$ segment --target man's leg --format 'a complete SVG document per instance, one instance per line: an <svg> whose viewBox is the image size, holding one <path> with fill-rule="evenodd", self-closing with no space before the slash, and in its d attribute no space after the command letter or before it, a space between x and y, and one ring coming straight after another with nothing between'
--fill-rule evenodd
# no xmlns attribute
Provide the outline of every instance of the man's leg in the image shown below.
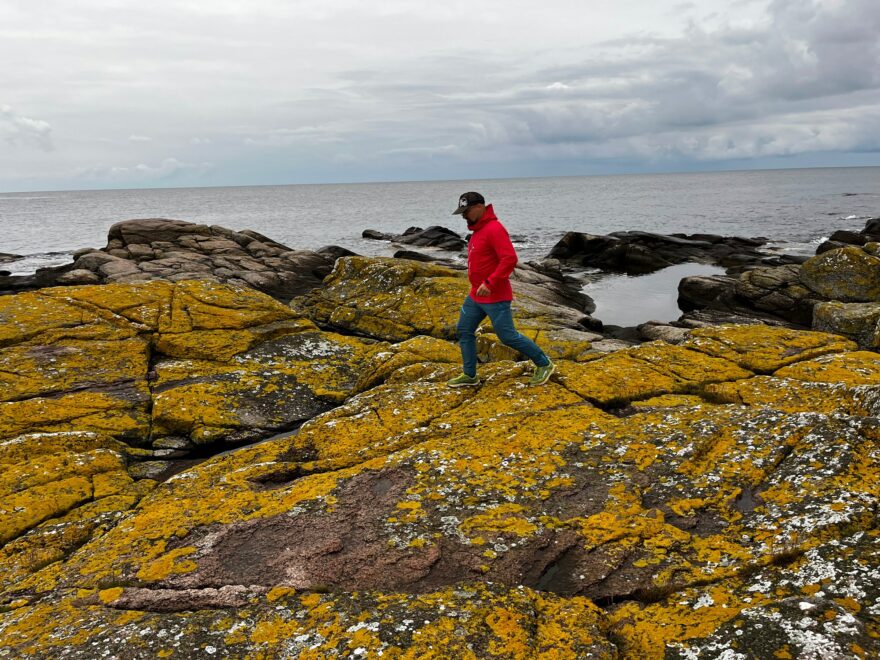
<svg viewBox="0 0 880 660"><path fill-rule="evenodd" d="M483 304L483 308L489 315L496 335L502 343L518 351L532 360L537 367L546 367L551 363L546 354L532 341L517 331L514 325L510 302L493 303Z"/></svg>
<svg viewBox="0 0 880 660"><path fill-rule="evenodd" d="M475 331L487 313L468 296L462 306L457 327L457 335L461 349L464 374L470 377L476 377L477 361L477 353Z"/></svg>

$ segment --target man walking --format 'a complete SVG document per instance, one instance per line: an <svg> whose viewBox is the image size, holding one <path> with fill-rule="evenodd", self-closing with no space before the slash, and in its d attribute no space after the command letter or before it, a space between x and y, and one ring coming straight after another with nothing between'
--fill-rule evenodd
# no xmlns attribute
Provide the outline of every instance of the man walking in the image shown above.
<svg viewBox="0 0 880 660"><path fill-rule="evenodd" d="M471 284L471 290L461 309L457 329L463 362L463 373L447 382L449 387L475 386L481 384L477 374L477 353L475 332L482 320L488 315L494 330L500 341L531 359L537 365L529 385L544 385L555 370L555 366L543 351L531 340L519 333L514 326L511 308L512 290L509 278L518 260L516 253L506 230L494 213L492 205L486 205L482 194L468 191L459 198L458 208L452 213L463 215L472 234L468 247L468 277Z"/></svg>

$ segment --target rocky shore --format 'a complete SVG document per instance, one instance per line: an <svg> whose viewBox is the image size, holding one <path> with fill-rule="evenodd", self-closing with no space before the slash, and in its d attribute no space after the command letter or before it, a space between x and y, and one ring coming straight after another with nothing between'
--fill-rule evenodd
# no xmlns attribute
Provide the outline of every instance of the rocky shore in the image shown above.
<svg viewBox="0 0 880 660"><path fill-rule="evenodd" d="M116 224L104 249L79 252L73 264L25 278L0 277L0 488L0 658L325 657L622 658L875 657L880 653L880 358L880 250L872 239L824 249L815 257L786 263L757 240L699 236L662 237L636 232L610 237L566 238L550 259L516 269L518 325L553 356L559 371L545 387L527 387L528 366L498 342L488 324L479 336L481 387L449 390L444 382L461 368L453 330L468 284L463 269L431 242L402 244L441 251L408 258L369 258L337 248L297 252L257 234L166 220ZM699 259L725 266L727 276L680 285L690 311L673 324L646 324L637 345L608 337L568 270L587 258L614 270Z"/></svg>

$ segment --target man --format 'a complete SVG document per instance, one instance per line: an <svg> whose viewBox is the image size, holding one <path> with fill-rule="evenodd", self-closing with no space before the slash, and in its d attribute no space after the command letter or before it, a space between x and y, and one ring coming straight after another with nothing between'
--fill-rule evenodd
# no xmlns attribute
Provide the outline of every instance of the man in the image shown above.
<svg viewBox="0 0 880 660"><path fill-rule="evenodd" d="M468 191L459 198L458 208L452 213L463 215L472 234L468 247L468 276L472 288L461 309L457 329L463 362L463 373L447 382L449 387L475 386L481 384L477 374L477 353L475 332L482 320L488 315L494 330L500 341L530 358L537 365L529 385L544 385L555 370L555 366L543 351L531 340L519 333L514 326L511 309L512 291L509 279L518 259L507 232L494 213L492 205L486 205L482 194Z"/></svg>

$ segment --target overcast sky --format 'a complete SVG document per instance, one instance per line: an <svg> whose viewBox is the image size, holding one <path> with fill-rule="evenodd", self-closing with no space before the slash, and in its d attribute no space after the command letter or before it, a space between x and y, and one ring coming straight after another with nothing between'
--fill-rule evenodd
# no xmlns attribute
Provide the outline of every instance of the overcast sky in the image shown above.
<svg viewBox="0 0 880 660"><path fill-rule="evenodd" d="M702 0L694 3L659 0L443 0L175 0L128 1L124 0L0 0L0 191L476 178L629 172L880 164L880 0Z"/></svg>

